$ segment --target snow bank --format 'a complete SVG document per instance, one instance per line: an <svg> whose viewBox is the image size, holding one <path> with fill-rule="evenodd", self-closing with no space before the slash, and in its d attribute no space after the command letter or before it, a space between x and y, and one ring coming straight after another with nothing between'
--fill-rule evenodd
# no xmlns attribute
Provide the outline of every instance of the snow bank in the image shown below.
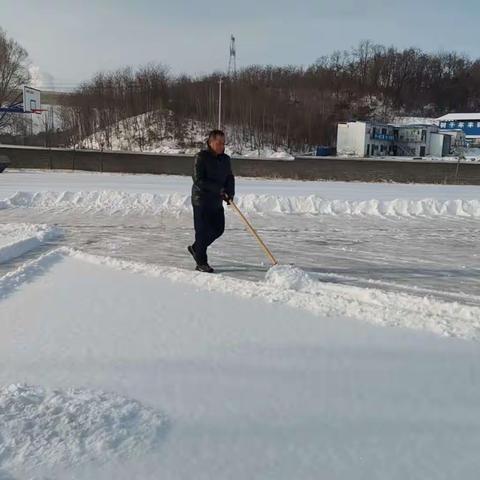
<svg viewBox="0 0 480 480"><path fill-rule="evenodd" d="M267 148L255 149L248 149L242 148L242 153L226 148L226 153L232 156L240 156L250 158L258 158L269 159L267 158L275 159L294 160L295 157L290 154L286 151L281 149L276 150L266 147Z"/></svg>
<svg viewBox="0 0 480 480"><path fill-rule="evenodd" d="M16 467L29 468L40 466L70 465L95 460L103 462L120 455L143 452L154 447L166 432L168 425L167 419L163 414L144 406L138 402L115 394L81 389L55 390L29 385L14 384L0 388L0 468L12 469Z"/></svg>
<svg viewBox="0 0 480 480"><path fill-rule="evenodd" d="M384 200L345 200L325 199L317 195L298 196L246 194L237 196L237 205L248 213L273 213L327 215L383 216L390 217L434 217L449 216L475 218L480 218L480 199L438 199L428 198L417 200L402 199ZM99 212L125 214L159 213L166 210L185 211L190 210L190 196L180 193L157 194L151 193L135 193L119 191L67 191L61 192L49 191L33 192L19 191L0 202L0 209L15 208L19 207L63 210L76 209L86 212Z"/></svg>
<svg viewBox="0 0 480 480"><path fill-rule="evenodd" d="M66 252L75 257L97 264L104 264L114 268L124 269L149 275L166 277L170 280L191 283L203 289L228 293L250 298L260 297L269 302L278 302L324 316L345 316L387 326L397 326L431 331L441 335L480 340L480 308L456 303L442 302L426 296L422 297L370 288L364 288L321 282L296 267L288 266L274 266L267 274L265 282L254 282L216 275L197 273L174 268L155 266L92 255L70 249Z"/></svg>
<svg viewBox="0 0 480 480"><path fill-rule="evenodd" d="M286 303L313 311L320 311L326 314L340 313L344 316L366 320L370 322L385 325L427 330L440 335L480 340L480 307L463 305L456 302L443 302L428 296L417 296L395 292L390 292L374 288L365 288L321 282L312 275L294 266L277 266L270 268L266 275L266 284L284 293L292 292ZM300 295L292 293L297 291Z"/></svg>
<svg viewBox="0 0 480 480"><path fill-rule="evenodd" d="M426 330L442 335L480 340L480 308L454 303L442 302L429 297L418 297L411 295L384 291L371 288L364 288L320 282L300 269L290 266L274 266L267 273L265 282L254 282L227 277L191 272L174 268L155 266L86 254L75 250L67 250L68 254L86 261L155 276L165 277L175 281L190 283L210 291L219 291L249 298L260 297L269 302L278 302L323 316L344 316L382 325L403 327Z"/></svg>
<svg viewBox="0 0 480 480"><path fill-rule="evenodd" d="M62 232L60 228L46 225L22 224L11 223L9 224L0 225L0 263L5 263L12 259L20 256L29 251L37 248L44 243L52 240L61 236Z"/></svg>
<svg viewBox="0 0 480 480"><path fill-rule="evenodd" d="M266 275L266 283L277 290L281 297L290 305L325 314L341 314L348 317L362 319L377 324L427 330L440 335L480 340L480 308L458 304L439 301L427 296L422 297L370 288L364 288L320 282L306 272L294 266L277 266L271 268Z"/></svg>
<svg viewBox="0 0 480 480"><path fill-rule="evenodd" d="M166 278L175 282L187 283L208 291L217 291L246 298L261 298L268 302L276 302L313 313L320 316L335 317L342 316L367 321L378 325L402 327L429 331L440 335L480 340L480 308L457 303L440 301L428 296L415 296L403 293L389 292L374 288L364 288L318 281L315 277L293 266L276 266L268 271L264 282L253 282L220 275L212 275L193 272L171 267L152 265L93 255L69 248L62 247L29 262L0 278L0 298L21 286L22 283L39 274L64 255L69 255L87 262L104 265L114 269L125 270L150 276Z"/></svg>

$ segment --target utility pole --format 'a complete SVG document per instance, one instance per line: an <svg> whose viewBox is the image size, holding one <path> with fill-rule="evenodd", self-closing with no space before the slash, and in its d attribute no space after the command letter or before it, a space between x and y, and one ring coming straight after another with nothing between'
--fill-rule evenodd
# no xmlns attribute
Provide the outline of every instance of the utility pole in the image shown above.
<svg viewBox="0 0 480 480"><path fill-rule="evenodd" d="M44 141L45 147L46 149L48 146L48 133L49 127L48 129L49 121L49 114L48 110L44 112L41 112L42 114L43 119L45 128L45 137Z"/></svg>
<svg viewBox="0 0 480 480"><path fill-rule="evenodd" d="M219 98L218 117L218 129L221 129L221 116L222 98L222 84L223 80L222 77L220 77L219 82Z"/></svg>

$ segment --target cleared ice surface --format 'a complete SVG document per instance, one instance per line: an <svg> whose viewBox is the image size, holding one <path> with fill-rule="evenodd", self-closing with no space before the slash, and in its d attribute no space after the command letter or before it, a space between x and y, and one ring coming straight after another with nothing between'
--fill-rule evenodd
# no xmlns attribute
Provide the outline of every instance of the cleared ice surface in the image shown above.
<svg viewBox="0 0 480 480"><path fill-rule="evenodd" d="M52 462L34 470L25 470L23 460L16 456L0 457L0 476L16 479L85 479L230 478L313 479L323 478L350 479L460 478L476 480L480 466L479 382L480 368L478 344L397 328L388 330L338 316L326 317L287 307L282 301L267 303L263 297L245 298L239 294L245 290L256 291L255 284L238 280L230 292L218 291L222 278L180 270L124 264L107 259L51 254L10 275L9 289L4 281L1 288L0 385L22 382L58 392L60 419L77 397L65 393L71 388L113 392L125 399L136 399L149 412L162 411L169 417L170 427L150 454L117 457L108 454L115 445L106 440L122 437L122 423L112 410L113 418L95 416L92 406L105 407L96 395L84 394L80 403L109 434L88 463L80 450L70 449L70 463ZM34 388L32 406L31 431L40 427L48 416ZM76 421L69 424L72 442L85 431L88 426ZM21 448L29 440L26 434L17 436ZM50 423L41 431L46 435L52 431Z"/></svg>
<svg viewBox="0 0 480 480"><path fill-rule="evenodd" d="M452 218L433 219L415 218L386 218L339 216L254 215L248 216L280 263L295 265L322 281L365 287L372 287L421 295L430 295L445 300L480 306L480 221L474 219ZM193 263L185 247L193 241L191 213L147 215L113 215L94 213L44 211L37 209L0 210L0 222L24 222L39 221L59 227L64 233L63 238L50 242L44 249L66 245L91 253L144 262L193 269ZM263 280L270 264L233 212L227 211L227 233L211 248L210 261L222 275L255 280ZM0 265L0 273L9 271L26 259L35 257L41 249L36 250L16 260Z"/></svg>

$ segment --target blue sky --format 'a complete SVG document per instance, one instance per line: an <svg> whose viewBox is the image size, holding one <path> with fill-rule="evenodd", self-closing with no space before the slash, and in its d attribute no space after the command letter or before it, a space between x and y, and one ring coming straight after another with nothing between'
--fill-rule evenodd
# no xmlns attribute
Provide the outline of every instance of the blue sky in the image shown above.
<svg viewBox="0 0 480 480"><path fill-rule="evenodd" d="M27 49L33 62L42 72L50 74L58 86L74 85L101 70L111 70L122 66L158 62L168 65L173 73L199 74L226 68L228 61L228 45L231 32L237 37L237 65L243 66L255 63L283 65L288 64L307 65L322 55L356 46L361 39L401 47L416 46L428 51L455 50L480 58L480 45L477 32L480 15L479 0L436 1L430 0L361 0L289 0L190 1L182 0L91 1L47 0L0 0L0 26Z"/></svg>

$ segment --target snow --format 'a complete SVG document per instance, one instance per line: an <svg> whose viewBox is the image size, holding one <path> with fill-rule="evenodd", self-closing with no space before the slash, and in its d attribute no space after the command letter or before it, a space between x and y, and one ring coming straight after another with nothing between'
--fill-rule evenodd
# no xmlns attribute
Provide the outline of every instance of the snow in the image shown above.
<svg viewBox="0 0 480 480"><path fill-rule="evenodd" d="M184 248L192 241L192 220L189 208L190 178L160 176L28 171L8 171L0 176L0 248L15 246L0 268L0 478L10 480L199 478L334 479L477 478L480 467L480 385L475 379L480 376L480 258L479 187L284 181L238 179L238 201L281 264L269 269L262 253L233 212L226 208L227 231L209 253L216 275L193 272L192 260ZM19 246L25 237L38 240L22 253Z"/></svg>
<svg viewBox="0 0 480 480"><path fill-rule="evenodd" d="M14 469L20 464L24 470L33 470L41 466L73 465L95 460L105 462L123 455L136 455L155 448L168 429L168 421L162 413L146 407L139 402L112 393L82 389L53 389L23 384L12 384L0 388L0 423L1 427L0 464L6 470Z"/></svg>
<svg viewBox="0 0 480 480"><path fill-rule="evenodd" d="M461 159L459 163L471 163L480 162L480 156L477 149L469 149L465 151L465 158ZM445 162L450 163L459 162L458 155L457 157L453 156L448 156L444 157L430 157L432 161L439 162Z"/></svg>
<svg viewBox="0 0 480 480"><path fill-rule="evenodd" d="M315 195L330 200L338 200L359 201L375 199L383 201L396 199L413 200L432 198L439 200L480 200L480 186L379 183L278 180L254 178L236 177L237 193L241 195L252 194L264 194L282 196L304 196ZM111 191L134 193L158 193L165 194L178 193L188 194L191 188L191 177L163 175L109 173L38 170L21 170L9 169L0 175L0 200L19 192L62 192L66 190L74 192Z"/></svg>
<svg viewBox="0 0 480 480"><path fill-rule="evenodd" d="M88 254L77 250L62 247L41 256L37 259L24 265L0 278L0 298L3 292L10 292L29 277L31 272L42 272L51 262L64 255L70 256L95 265L106 265L113 269L131 271L149 276L166 278L174 282L192 285L209 292L216 291L248 298L260 298L270 302L274 302L305 310L321 316L338 315L367 321L386 326L399 326L430 331L443 336L450 336L471 339L480 339L480 307L464 305L456 302L442 302L428 297L386 292L376 288L362 288L318 281L300 268L289 265L274 266L266 273L265 282L253 282L219 276L206 276L202 274L170 267L155 266L108 257Z"/></svg>
<svg viewBox="0 0 480 480"><path fill-rule="evenodd" d="M207 123L191 119L181 120L179 124L175 124L175 116L173 112L152 111L124 119L85 138L77 144L75 148L104 149L118 151L137 151L168 154L194 154L205 145L208 133L211 128ZM269 158L294 159L284 148L274 149L268 146L257 148L249 141L239 138L241 134L233 127L228 125L222 127L226 135L228 142L225 152L230 155L260 158Z"/></svg>
<svg viewBox="0 0 480 480"><path fill-rule="evenodd" d="M2 284L0 364L10 366L0 370L0 384L27 384L19 389L30 399L29 411L4 387L1 398L10 402L14 415L7 424L18 440L16 451L32 452L32 461L39 461L33 470L19 453L0 458L0 469L14 478L124 479L185 478L318 478L319 474L332 478L476 478L478 470L479 425L478 383L471 380L480 374L478 344L398 328L384 329L331 313L325 316L286 306L279 285L262 285L198 273L89 257L80 252L56 251L33 261L10 278L16 277L16 288L7 292ZM245 296L243 291L257 292L259 287L277 291L280 299L271 302L262 295ZM142 418L126 429L124 407L136 410ZM42 451L35 453L28 433L39 432ZM302 274L287 267L276 276L302 278ZM90 438L88 453L74 445ZM66 442L53 449L58 429ZM299 295L304 287L295 281L291 295ZM73 404L84 416L71 417ZM17 421L26 427L24 434L13 425ZM5 439L5 424L0 422L0 431ZM131 445L146 445L141 453ZM232 286L222 291L220 285L226 283Z"/></svg>
<svg viewBox="0 0 480 480"><path fill-rule="evenodd" d="M185 137L179 137L174 133L174 116L172 112L167 113L157 112L148 112L124 119L83 139L75 148L102 149L121 151L139 151L170 154L181 153L192 154L198 152L198 145L205 143L206 130L199 121L193 121L183 122ZM185 148L185 144L191 145Z"/></svg>
<svg viewBox="0 0 480 480"><path fill-rule="evenodd" d="M299 268L291 265L279 265L277 264L268 270L265 277L267 283L277 288L284 290L297 290L297 291L311 287L314 283L314 281L306 272Z"/></svg>
<svg viewBox="0 0 480 480"><path fill-rule="evenodd" d="M428 117L401 116L396 116L391 124L398 125L439 125L439 119Z"/></svg>
<svg viewBox="0 0 480 480"><path fill-rule="evenodd" d="M76 251L66 251L73 256L95 264L105 264L114 268L130 270L195 285L202 289L233 293L246 298L260 297L270 302L278 302L321 315L336 315L367 320L377 324L429 330L444 336L457 336L470 339L480 339L480 307L472 307L455 303L438 302L427 297L418 297L402 294L389 294L375 288L360 288L319 282L297 267L286 265L277 265L267 271L264 284L193 274L175 268L166 270L161 268L104 257L90 255Z"/></svg>
<svg viewBox="0 0 480 480"><path fill-rule="evenodd" d="M0 224L0 264L21 256L30 251L37 248L47 242L59 238L62 234L61 229L51 226L45 225L17 224Z"/></svg>
<svg viewBox="0 0 480 480"><path fill-rule="evenodd" d="M478 218L480 214L480 188L476 186L469 187L426 185L404 185L328 182L274 181L248 179L237 179L237 205L248 212L326 215L368 215L394 217L430 217L453 216ZM46 172L40 173L9 171L0 178L0 209L23 207L66 210L74 208L81 211L132 214L157 213L166 210L189 210L191 179L187 177L140 175L69 173ZM73 189L64 190L66 182Z"/></svg>
<svg viewBox="0 0 480 480"><path fill-rule="evenodd" d="M227 154L231 155L240 156L251 158L260 158L269 159L267 158L277 159L294 160L295 157L290 154L284 150L273 150L272 148L264 147L265 148L254 149L250 149L242 148L240 155L233 149L229 148L226 149Z"/></svg>
<svg viewBox="0 0 480 480"><path fill-rule="evenodd" d="M378 161L383 161L407 163L432 163L430 162L439 163L459 163L459 158L458 156L451 155L442 157L438 157L429 155L424 157L389 156L374 156L368 157L368 160L373 162ZM464 153L465 158L461 159L460 163L470 163L479 162L480 158L478 153L478 149L474 148L466 149ZM359 158L355 155L350 155L350 158Z"/></svg>
<svg viewBox="0 0 480 480"><path fill-rule="evenodd" d="M246 194L237 196L236 204L246 212L265 213L339 215L412 216L438 217L445 216L480 217L480 201L459 199L442 201L429 198L418 200L397 199L389 201L380 201L376 199L361 201L326 200L316 195L292 197L269 195ZM69 208L87 212L102 212L128 214L158 213L165 210L190 210L191 206L190 196L177 193L164 195L143 193L135 194L120 192L101 191L95 192L77 192L66 191L60 192L18 192L0 202L0 209L21 207L64 210Z"/></svg>

